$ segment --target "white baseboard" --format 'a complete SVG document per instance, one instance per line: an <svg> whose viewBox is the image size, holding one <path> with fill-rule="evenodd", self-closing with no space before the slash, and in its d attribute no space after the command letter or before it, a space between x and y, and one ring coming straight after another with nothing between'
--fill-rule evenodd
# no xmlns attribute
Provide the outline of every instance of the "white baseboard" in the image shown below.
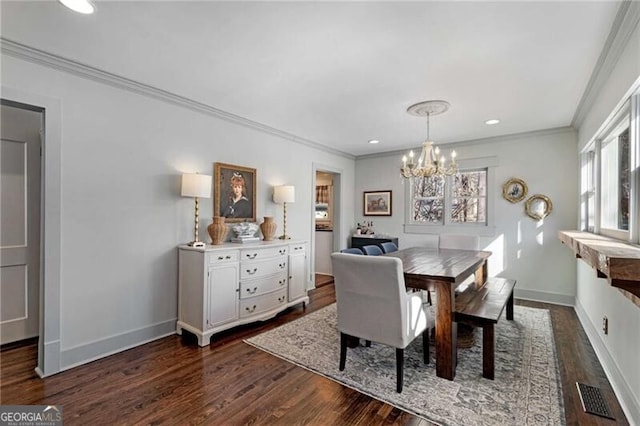
<svg viewBox="0 0 640 426"><path fill-rule="evenodd" d="M135 347L176 333L176 319L170 320L133 330L78 346L61 350L60 355L60 371L62 371Z"/></svg>
<svg viewBox="0 0 640 426"><path fill-rule="evenodd" d="M575 303L575 296L555 293L538 291L534 290L520 289L516 286L514 296L517 299L527 300L547 303L559 305L569 306L573 307Z"/></svg>
<svg viewBox="0 0 640 426"><path fill-rule="evenodd" d="M596 326L592 323L584 309L578 301L576 301L575 310L582 326L586 333L600 363L628 420L631 425L640 425L640 402L635 399L632 392L623 375L617 367L606 346L601 339L598 333Z"/></svg>

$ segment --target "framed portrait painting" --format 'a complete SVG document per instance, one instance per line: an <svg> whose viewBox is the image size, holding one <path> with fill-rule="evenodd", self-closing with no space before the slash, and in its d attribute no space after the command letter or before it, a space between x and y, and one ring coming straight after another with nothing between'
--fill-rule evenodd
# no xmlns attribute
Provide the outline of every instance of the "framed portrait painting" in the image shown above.
<svg viewBox="0 0 640 426"><path fill-rule="evenodd" d="M378 191L364 192L364 216L392 216L392 190L387 191Z"/></svg>
<svg viewBox="0 0 640 426"><path fill-rule="evenodd" d="M220 163L214 163L214 216L222 216L226 218L226 222L234 223L237 222L256 222L256 169L228 164Z"/></svg>

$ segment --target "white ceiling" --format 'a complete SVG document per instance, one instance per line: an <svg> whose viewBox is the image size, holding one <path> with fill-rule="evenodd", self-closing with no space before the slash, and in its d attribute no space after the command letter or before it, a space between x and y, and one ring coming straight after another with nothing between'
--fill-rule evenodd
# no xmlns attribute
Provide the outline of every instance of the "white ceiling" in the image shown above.
<svg viewBox="0 0 640 426"><path fill-rule="evenodd" d="M441 144L570 125L614 20L619 3L611 1L542 2L538 1L484 2L289 2L97 1L97 13L87 16L72 12L55 1L1 1L1 37L186 97L210 106L355 156L419 146L426 135L426 120L406 114L407 106L428 99L444 99L452 104L448 113L431 118L431 138ZM483 123L489 118L499 118L502 123L490 127ZM368 145L368 139L380 139L379 145Z"/></svg>

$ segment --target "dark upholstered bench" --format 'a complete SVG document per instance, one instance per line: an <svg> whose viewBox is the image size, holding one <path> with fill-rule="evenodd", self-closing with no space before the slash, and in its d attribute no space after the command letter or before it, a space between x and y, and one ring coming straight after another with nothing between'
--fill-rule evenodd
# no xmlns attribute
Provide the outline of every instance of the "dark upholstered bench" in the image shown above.
<svg viewBox="0 0 640 426"><path fill-rule="evenodd" d="M506 316L507 320L513 320L514 299L513 292L516 281L511 279L494 277L490 277L485 284L480 287L472 285L457 295L455 301L455 321L483 328L483 377L494 380L495 351L495 340L494 327L506 305L507 311Z"/></svg>

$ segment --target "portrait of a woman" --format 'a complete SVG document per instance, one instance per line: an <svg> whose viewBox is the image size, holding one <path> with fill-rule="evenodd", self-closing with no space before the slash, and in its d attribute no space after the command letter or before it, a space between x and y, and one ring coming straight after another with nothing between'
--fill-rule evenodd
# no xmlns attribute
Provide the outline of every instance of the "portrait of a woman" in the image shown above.
<svg viewBox="0 0 640 426"><path fill-rule="evenodd" d="M251 211L251 203L247 197L245 180L242 174L237 172L234 172L230 180L229 190L226 198L226 202L223 205L220 215L229 218L249 218L252 216Z"/></svg>
<svg viewBox="0 0 640 426"><path fill-rule="evenodd" d="M255 169L219 163L215 163L214 170L215 179L214 200L214 211L218 215L227 218L227 222L240 222L244 221L255 222L256 218L255 207L255 195L256 173Z"/></svg>

